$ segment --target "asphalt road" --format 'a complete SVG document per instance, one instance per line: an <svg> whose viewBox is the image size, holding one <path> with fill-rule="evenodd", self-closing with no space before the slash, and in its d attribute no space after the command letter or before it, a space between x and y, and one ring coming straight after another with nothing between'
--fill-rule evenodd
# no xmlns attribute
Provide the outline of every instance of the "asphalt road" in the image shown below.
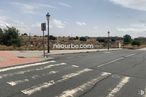
<svg viewBox="0 0 146 97"><path fill-rule="evenodd" d="M120 50L118 51L102 52L82 53L78 54L74 54L56 55L52 56L54 59L48 61L37 63L30 64L26 64L19 66L9 67L0 69L0 97L146 97L146 51L130 50Z"/></svg>

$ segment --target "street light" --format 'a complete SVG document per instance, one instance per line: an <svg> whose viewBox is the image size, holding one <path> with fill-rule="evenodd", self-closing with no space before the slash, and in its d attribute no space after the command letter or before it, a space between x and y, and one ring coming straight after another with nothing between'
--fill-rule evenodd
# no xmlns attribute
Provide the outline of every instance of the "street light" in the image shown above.
<svg viewBox="0 0 146 97"><path fill-rule="evenodd" d="M108 52L109 50L110 46L109 48L110 44L109 46L110 39L109 41L110 31L108 31Z"/></svg>
<svg viewBox="0 0 146 97"><path fill-rule="evenodd" d="M50 53L50 45L49 32L49 26L50 16L49 11L46 15L48 26L48 47L47 45L48 49L48 53Z"/></svg>

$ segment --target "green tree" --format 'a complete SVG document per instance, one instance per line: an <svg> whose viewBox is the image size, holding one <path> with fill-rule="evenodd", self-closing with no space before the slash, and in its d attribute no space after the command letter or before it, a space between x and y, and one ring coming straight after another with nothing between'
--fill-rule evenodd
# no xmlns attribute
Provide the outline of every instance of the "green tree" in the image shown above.
<svg viewBox="0 0 146 97"><path fill-rule="evenodd" d="M140 41L136 40L133 40L132 43L133 47L135 45L136 46L140 46L141 45Z"/></svg>
<svg viewBox="0 0 146 97"><path fill-rule="evenodd" d="M125 44L130 44L132 40L132 39L130 35L126 35L123 37L124 43Z"/></svg>
<svg viewBox="0 0 146 97"><path fill-rule="evenodd" d="M55 36L51 35L49 36L50 40L56 40L57 38Z"/></svg>
<svg viewBox="0 0 146 97"><path fill-rule="evenodd" d="M19 30L18 30L14 27L9 27L7 26L4 30L4 32L2 40L3 44L9 46L13 45L16 46L20 46L21 44L21 39L19 37Z"/></svg>
<svg viewBox="0 0 146 97"><path fill-rule="evenodd" d="M2 39L3 35L3 31L0 27L0 44L2 44Z"/></svg>
<svg viewBox="0 0 146 97"><path fill-rule="evenodd" d="M80 41L87 41L87 38L85 37L80 37Z"/></svg>

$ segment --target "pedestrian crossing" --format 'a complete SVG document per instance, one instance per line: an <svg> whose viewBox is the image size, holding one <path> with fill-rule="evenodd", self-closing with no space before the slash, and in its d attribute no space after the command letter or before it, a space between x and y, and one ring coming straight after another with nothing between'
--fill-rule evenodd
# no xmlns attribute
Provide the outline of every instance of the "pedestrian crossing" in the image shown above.
<svg viewBox="0 0 146 97"><path fill-rule="evenodd" d="M138 79L131 77L114 74L109 73L104 71L102 72L98 70L88 68L73 64L61 63L54 60L50 60L52 61L40 62L36 63L17 66L5 68L0 69L0 97L146 97L145 94L140 94L139 91L144 91L144 93L146 89L145 84L146 86L146 81L143 79ZM134 93L127 93L127 91L129 91L133 89L134 87Z"/></svg>

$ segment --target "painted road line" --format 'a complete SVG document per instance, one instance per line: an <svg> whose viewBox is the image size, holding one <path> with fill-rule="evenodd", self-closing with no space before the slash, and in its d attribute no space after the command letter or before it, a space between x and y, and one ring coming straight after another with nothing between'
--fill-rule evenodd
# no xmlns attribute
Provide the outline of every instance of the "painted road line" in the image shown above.
<svg viewBox="0 0 146 97"><path fill-rule="evenodd" d="M22 79L24 80L20 80L7 82L9 85L14 86L21 83L28 82L30 80L28 79Z"/></svg>
<svg viewBox="0 0 146 97"><path fill-rule="evenodd" d="M125 56L126 57L130 57L135 55L137 54L132 54Z"/></svg>
<svg viewBox="0 0 146 97"><path fill-rule="evenodd" d="M48 88L53 85L67 80L71 78L75 77L82 74L86 72L92 71L92 69L90 69L86 68L86 69L81 70L74 73L72 73L62 76L62 79L56 81L52 80L47 82L45 82L41 84L33 86L30 88L22 90L21 92L27 95L31 95L37 92L42 90L43 89Z"/></svg>
<svg viewBox="0 0 146 97"><path fill-rule="evenodd" d="M20 84L31 81L28 79L23 79L21 80L11 81L7 82L8 84L12 86L16 86L16 85ZM30 78L34 79L39 78L43 76L52 75L50 74L55 74L59 71L50 71L50 72L46 74L42 74L41 76L37 75L34 75Z"/></svg>
<svg viewBox="0 0 146 97"><path fill-rule="evenodd" d="M65 63L60 63L58 64L53 64L46 66L34 69L26 70L21 71L13 73L5 74L0 75L0 79L7 77L10 77L16 75L21 75L22 73L22 75L29 72L36 71L42 71L43 70L53 68L51 67L61 66L68 65Z"/></svg>
<svg viewBox="0 0 146 97"><path fill-rule="evenodd" d="M121 60L125 58L122 57L117 59L116 59L108 62L100 65L96 67L101 67L115 62Z"/></svg>
<svg viewBox="0 0 146 97"><path fill-rule="evenodd" d="M124 60L122 59L129 57L136 55L134 54L129 54L129 55L122 57L116 59L108 62L100 65L96 67L101 67L112 63L116 62L120 60Z"/></svg>
<svg viewBox="0 0 146 97"><path fill-rule="evenodd" d="M68 65L65 63L61 63L57 64L54 64L50 65L40 68L35 69L36 71L40 71L46 69L48 69L54 67Z"/></svg>
<svg viewBox="0 0 146 97"><path fill-rule="evenodd" d="M50 72L39 75L34 75L30 78L35 79L46 76L58 73L60 71L50 71Z"/></svg>
<svg viewBox="0 0 146 97"><path fill-rule="evenodd" d="M57 62L55 61L46 61L48 62L44 62L31 64L24 65L11 67L0 69L0 72L3 72L11 70L20 69L26 68L29 67L37 66L46 64L51 63Z"/></svg>
<svg viewBox="0 0 146 97"><path fill-rule="evenodd" d="M105 72L103 73L98 77L87 82L73 89L67 90L63 92L61 92L63 93L58 96L55 97L75 97L80 95L81 94L82 94L91 88L97 83L102 80L106 78L110 75L111 75L111 73L107 73Z"/></svg>
<svg viewBox="0 0 146 97"><path fill-rule="evenodd" d="M129 82L130 78L131 77L126 77L122 78L122 79L116 87L105 97L114 97L116 93L120 91L124 85L125 85Z"/></svg>
<svg viewBox="0 0 146 97"><path fill-rule="evenodd" d="M76 65L72 65L72 67L74 67L78 68L79 66Z"/></svg>

